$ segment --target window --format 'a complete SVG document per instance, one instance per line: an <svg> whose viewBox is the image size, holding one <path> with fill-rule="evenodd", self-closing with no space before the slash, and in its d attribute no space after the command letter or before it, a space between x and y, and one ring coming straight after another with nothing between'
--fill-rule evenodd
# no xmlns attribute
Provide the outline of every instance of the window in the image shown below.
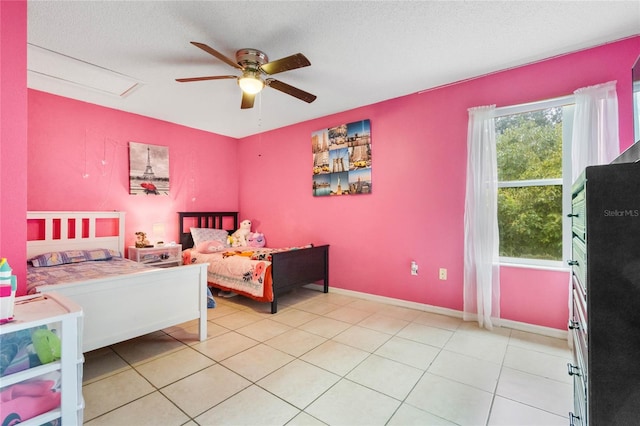
<svg viewBox="0 0 640 426"><path fill-rule="evenodd" d="M502 261L551 266L560 266L563 260L569 257L567 250L570 244L563 235L568 235L568 222L565 218L570 201L570 152L573 111L572 98L563 98L546 102L507 108L496 109L496 144L498 176L498 223L500 239L499 253Z"/></svg>

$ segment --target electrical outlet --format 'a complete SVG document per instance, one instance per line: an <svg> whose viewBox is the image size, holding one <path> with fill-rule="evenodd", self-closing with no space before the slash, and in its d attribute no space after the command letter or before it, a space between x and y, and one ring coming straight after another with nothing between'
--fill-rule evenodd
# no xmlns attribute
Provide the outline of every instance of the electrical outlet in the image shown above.
<svg viewBox="0 0 640 426"><path fill-rule="evenodd" d="M411 263L411 267L410 272L411 270L411 275L418 275L418 267L417 262L413 261Z"/></svg>
<svg viewBox="0 0 640 426"><path fill-rule="evenodd" d="M442 280L447 280L447 269L445 268L440 268L439 271L439 279Z"/></svg>

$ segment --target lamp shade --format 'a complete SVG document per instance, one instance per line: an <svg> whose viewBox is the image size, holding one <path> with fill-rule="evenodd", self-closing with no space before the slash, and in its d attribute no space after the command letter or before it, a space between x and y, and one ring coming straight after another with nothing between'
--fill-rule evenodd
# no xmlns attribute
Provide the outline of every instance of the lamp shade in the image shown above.
<svg viewBox="0 0 640 426"><path fill-rule="evenodd" d="M242 91L248 94L257 94L262 90L264 86L264 82L257 76L253 73L249 72L245 72L242 77L238 78L238 84Z"/></svg>
<svg viewBox="0 0 640 426"><path fill-rule="evenodd" d="M165 236L165 224L163 223L154 223L152 226L152 231L153 237L155 241L155 246L159 246L163 245L163 241Z"/></svg>
<svg viewBox="0 0 640 426"><path fill-rule="evenodd" d="M152 226L152 232L154 236L160 237L164 237L165 235L165 227L164 223L154 223Z"/></svg>

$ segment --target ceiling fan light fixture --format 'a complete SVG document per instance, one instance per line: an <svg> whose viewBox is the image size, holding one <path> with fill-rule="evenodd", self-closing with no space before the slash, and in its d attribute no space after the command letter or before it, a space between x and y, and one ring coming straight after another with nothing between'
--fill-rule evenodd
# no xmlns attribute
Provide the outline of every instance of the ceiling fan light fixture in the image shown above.
<svg viewBox="0 0 640 426"><path fill-rule="evenodd" d="M264 81L259 77L258 72L248 70L243 73L242 77L238 78L238 84L243 92L250 94L256 94L260 92L264 87Z"/></svg>
<svg viewBox="0 0 640 426"><path fill-rule="evenodd" d="M175 79L179 83L225 79L235 79L242 92L241 110L253 108L256 95L266 86L274 89L308 103L313 102L317 96L273 78L262 78L266 75L271 75L287 71L310 66L311 64L303 54L299 53L270 62L266 54L258 49L244 48L236 51L235 61L218 51L203 43L191 42L192 44L234 68L242 71L242 76L226 75L184 78Z"/></svg>

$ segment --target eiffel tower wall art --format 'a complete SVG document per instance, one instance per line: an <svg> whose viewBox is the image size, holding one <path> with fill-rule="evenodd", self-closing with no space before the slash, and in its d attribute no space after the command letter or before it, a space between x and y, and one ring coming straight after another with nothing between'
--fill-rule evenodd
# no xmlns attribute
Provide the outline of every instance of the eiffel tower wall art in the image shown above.
<svg viewBox="0 0 640 426"><path fill-rule="evenodd" d="M169 149L165 146L159 146L133 142L129 142L129 156L130 166L129 170L130 192L131 195L168 195L170 186L169 171Z"/></svg>
<svg viewBox="0 0 640 426"><path fill-rule="evenodd" d="M369 119L315 131L311 136L313 163L312 192L314 196L339 196L359 194L368 194L372 192L371 169L371 140L370 121Z"/></svg>

